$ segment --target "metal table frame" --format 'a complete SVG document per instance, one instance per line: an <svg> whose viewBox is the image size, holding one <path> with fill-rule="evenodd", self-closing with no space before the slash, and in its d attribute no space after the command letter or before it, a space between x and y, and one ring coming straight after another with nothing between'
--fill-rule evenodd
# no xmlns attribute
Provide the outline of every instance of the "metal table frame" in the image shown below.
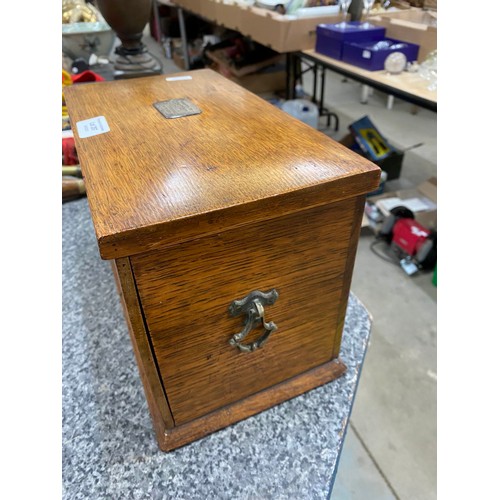
<svg viewBox="0 0 500 500"><path fill-rule="evenodd" d="M331 65L323 59L316 58L311 54L303 52L296 52L290 55L295 60L290 66L292 73L288 76L292 82L296 82L304 73L312 69L314 74L313 93L313 99L317 102L320 109L323 109L325 114L330 112L324 108L324 102L325 74L326 70L330 70L351 79L418 106L437 113L437 103L401 89L383 83L357 73L354 65L352 71L348 69L336 66L333 59ZM319 102L317 99L317 76L319 70L321 76ZM302 71L301 64L304 61L309 67L304 71ZM295 91L291 96L295 98ZM295 90L295 84L291 87Z"/></svg>

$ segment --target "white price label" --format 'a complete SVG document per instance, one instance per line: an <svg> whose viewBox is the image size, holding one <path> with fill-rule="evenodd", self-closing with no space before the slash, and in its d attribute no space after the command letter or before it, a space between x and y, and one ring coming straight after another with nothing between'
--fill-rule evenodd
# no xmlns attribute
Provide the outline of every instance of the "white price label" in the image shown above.
<svg viewBox="0 0 500 500"><path fill-rule="evenodd" d="M363 50L362 55L362 57L366 59L370 59L371 57L371 52L368 50Z"/></svg>
<svg viewBox="0 0 500 500"><path fill-rule="evenodd" d="M192 80L192 76L179 76L177 77L168 77L167 76L166 81L181 81Z"/></svg>
<svg viewBox="0 0 500 500"><path fill-rule="evenodd" d="M99 116L97 117L80 121L76 123L78 134L80 138L85 138L105 133L110 131L110 128L104 116Z"/></svg>

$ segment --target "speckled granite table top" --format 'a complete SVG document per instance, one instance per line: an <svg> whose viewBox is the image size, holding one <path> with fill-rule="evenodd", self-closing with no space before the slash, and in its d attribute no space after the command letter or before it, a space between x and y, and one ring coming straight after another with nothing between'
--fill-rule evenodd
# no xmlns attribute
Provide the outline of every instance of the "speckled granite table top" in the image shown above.
<svg viewBox="0 0 500 500"><path fill-rule="evenodd" d="M340 356L348 367L345 375L330 383L169 453L161 452L158 448L109 262L100 259L88 208L87 199L63 203L62 213L63 247L63 311L62 354L63 367L62 478L64 499L156 499L205 500L209 499L296 500L325 499L329 497L370 333L371 320L367 311L354 295L350 296Z"/></svg>

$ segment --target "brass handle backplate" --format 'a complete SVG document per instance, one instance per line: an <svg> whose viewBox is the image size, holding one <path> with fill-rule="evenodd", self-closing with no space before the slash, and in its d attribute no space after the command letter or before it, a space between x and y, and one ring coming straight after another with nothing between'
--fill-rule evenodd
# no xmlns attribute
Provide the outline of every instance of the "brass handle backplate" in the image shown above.
<svg viewBox="0 0 500 500"><path fill-rule="evenodd" d="M253 291L242 299L233 301L229 307L229 314L234 317L242 314L246 314L246 318L244 321L244 327L242 331L234 335L229 341L231 345L236 346L243 352L252 352L261 347L269 337L279 327L273 322L265 322L265 315L264 306L274 304L278 298L278 294L277 290L273 289L268 292ZM262 324L265 332L254 342L249 344L241 343L251 330Z"/></svg>

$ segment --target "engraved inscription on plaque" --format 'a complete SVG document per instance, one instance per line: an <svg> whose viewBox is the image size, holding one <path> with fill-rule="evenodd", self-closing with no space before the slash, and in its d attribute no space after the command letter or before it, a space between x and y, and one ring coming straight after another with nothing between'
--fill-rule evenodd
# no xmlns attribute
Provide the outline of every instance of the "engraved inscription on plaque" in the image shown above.
<svg viewBox="0 0 500 500"><path fill-rule="evenodd" d="M201 110L190 100L186 98L179 98L163 101L157 102L153 104L156 109L164 116L170 119L183 117L193 115L200 114Z"/></svg>

